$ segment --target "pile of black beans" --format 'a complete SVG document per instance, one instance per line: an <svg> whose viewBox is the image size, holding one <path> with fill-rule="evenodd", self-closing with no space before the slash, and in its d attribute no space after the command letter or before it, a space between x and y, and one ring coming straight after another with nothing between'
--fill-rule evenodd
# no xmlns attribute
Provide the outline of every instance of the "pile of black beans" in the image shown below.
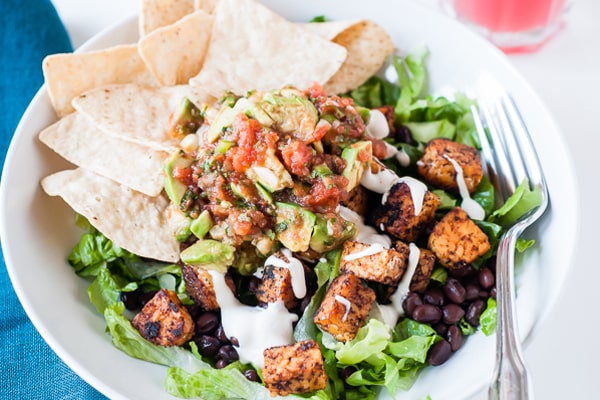
<svg viewBox="0 0 600 400"><path fill-rule="evenodd" d="M205 312L191 306L190 310L195 322L195 332L192 340L194 341L198 348L198 352L203 356L214 361L215 368L220 369L225 367L231 363L240 360L236 348L240 345L235 337L227 337L222 326L220 316L218 312ZM244 372L244 376L251 381L261 381L255 369L249 369Z"/></svg>
<svg viewBox="0 0 600 400"><path fill-rule="evenodd" d="M430 365L440 365L446 362L452 354L462 347L464 336L459 326L462 319L475 328L480 325L480 316L487 306L487 301L489 297L495 298L496 294L494 266L494 259L489 264L477 270L470 266L460 270L448 270L448 277L444 285L436 285L431 283L424 293L410 292L402 303L407 316L418 322L431 325L443 339L432 346L429 351L427 361Z"/></svg>

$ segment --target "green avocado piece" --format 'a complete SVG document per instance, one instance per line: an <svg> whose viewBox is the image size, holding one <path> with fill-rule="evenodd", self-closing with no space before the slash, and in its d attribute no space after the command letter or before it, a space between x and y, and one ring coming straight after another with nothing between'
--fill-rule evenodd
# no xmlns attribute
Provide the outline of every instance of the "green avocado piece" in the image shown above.
<svg viewBox="0 0 600 400"><path fill-rule="evenodd" d="M164 168L165 172L164 188L167 195L173 204L175 204L178 208L187 189L186 185L173 177L173 172L175 168L180 167L186 168L192 165L193 160L185 155L182 151L178 150L171 155L165 164Z"/></svg>
<svg viewBox="0 0 600 400"><path fill-rule="evenodd" d="M273 150L269 149L266 153L266 156L262 165L252 165L246 172L246 176L250 179L259 183L267 190L271 193L289 187L293 187L293 181L290 174L278 158Z"/></svg>
<svg viewBox="0 0 600 400"><path fill-rule="evenodd" d="M349 191L359 185L362 176L365 170L369 167L372 157L372 145L370 141L359 141L345 148L342 152L341 157L345 160L346 165L341 175L348 179L348 184L346 190ZM367 161L359 161L359 157L360 152L367 152L368 156Z"/></svg>
<svg viewBox="0 0 600 400"><path fill-rule="evenodd" d="M319 214L316 217L316 221L309 245L311 249L319 253L323 253L337 248L345 241L353 237L356 233L356 226L352 223L339 216L332 217Z"/></svg>
<svg viewBox="0 0 600 400"><path fill-rule="evenodd" d="M230 265L234 262L235 256L235 247L212 239L201 239L185 249L180 254L181 260L186 264L203 268L214 270L225 273Z"/></svg>
<svg viewBox="0 0 600 400"><path fill-rule="evenodd" d="M201 109L196 106L193 102L186 97L184 97L177 111L173 115L171 122L173 131L178 135L182 136L196 132L201 127L204 122L204 114Z"/></svg>
<svg viewBox="0 0 600 400"><path fill-rule="evenodd" d="M316 219L315 214L297 205L288 203L276 202L276 237L285 247L294 252L304 251L308 250Z"/></svg>
<svg viewBox="0 0 600 400"><path fill-rule="evenodd" d="M181 225L177 227L176 231L175 232L175 236L177 241L182 242L186 241L191 235L192 233L191 228L191 224L192 220L189 218L185 218L185 219Z"/></svg>
<svg viewBox="0 0 600 400"><path fill-rule="evenodd" d="M293 89L284 89L276 92L270 92L265 95L259 105L270 118L275 126L283 133L288 133L294 137L301 140L306 143L310 143L314 141L313 136L314 130L319 118L318 111L312 102L301 95L301 92Z"/></svg>
<svg viewBox="0 0 600 400"><path fill-rule="evenodd" d="M212 227L213 223L212 218L210 214L207 210L203 210L198 217L191 221L189 229L198 239L203 239L204 237Z"/></svg>

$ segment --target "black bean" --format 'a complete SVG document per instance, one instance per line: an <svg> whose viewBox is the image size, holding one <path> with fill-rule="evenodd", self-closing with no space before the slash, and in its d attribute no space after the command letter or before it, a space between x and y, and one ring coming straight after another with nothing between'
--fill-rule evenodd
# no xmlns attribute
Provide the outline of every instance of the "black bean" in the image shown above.
<svg viewBox="0 0 600 400"><path fill-rule="evenodd" d="M219 324L215 331L214 335L220 342L224 344L228 344L229 343L229 339L225 333L222 325L220 324Z"/></svg>
<svg viewBox="0 0 600 400"><path fill-rule="evenodd" d="M202 335L197 339L195 341L198 347L198 352L202 355L208 357L214 357L219 351L221 344L218 339L214 337L206 335Z"/></svg>
<svg viewBox="0 0 600 400"><path fill-rule="evenodd" d="M486 306L486 302L482 299L477 299L468 306L465 316L466 321L473 326L477 327L479 324L480 317Z"/></svg>
<svg viewBox="0 0 600 400"><path fill-rule="evenodd" d="M466 294L466 290L464 286L457 279L453 278L448 278L444 287L444 292L448 299L454 303L458 304L462 304L464 302Z"/></svg>
<svg viewBox="0 0 600 400"><path fill-rule="evenodd" d="M218 351L217 358L226 360L229 364L230 363L239 359L239 356L237 352L233 346L229 345L224 345L220 347Z"/></svg>
<svg viewBox="0 0 600 400"><path fill-rule="evenodd" d="M444 303L444 294L441 289L435 288L429 288L431 289L427 289L423 295L423 302L431 304L437 306L442 306Z"/></svg>
<svg viewBox="0 0 600 400"><path fill-rule="evenodd" d="M254 382L260 382L260 379L258 373L253 369L248 369L244 371L243 374L246 378L247 379Z"/></svg>
<svg viewBox="0 0 600 400"><path fill-rule="evenodd" d="M472 301L480 297L481 287L477 284L469 284L465 286L465 301Z"/></svg>
<svg viewBox="0 0 600 400"><path fill-rule="evenodd" d="M230 343L234 346L239 347L239 340L235 337L232 336L229 340L230 340Z"/></svg>
<svg viewBox="0 0 600 400"><path fill-rule="evenodd" d="M491 298L496 299L496 295L497 291L496 287L493 287L490 291L490 297L493 297Z"/></svg>
<svg viewBox="0 0 600 400"><path fill-rule="evenodd" d="M224 359L220 359L216 361L215 366L216 369L221 369L226 367L230 363L226 360Z"/></svg>
<svg viewBox="0 0 600 400"><path fill-rule="evenodd" d="M200 334L207 334L212 333L216 329L219 324L219 319L217 315L213 313L204 313L195 320L196 332Z"/></svg>
<svg viewBox="0 0 600 400"><path fill-rule="evenodd" d="M446 337L451 346L451 350L454 352L458 350L462 345L463 341L463 335L460 329L457 325L453 325L448 328L448 329L446 333Z"/></svg>
<svg viewBox="0 0 600 400"><path fill-rule="evenodd" d="M432 327L439 335L443 336L446 334L448 327L448 325L442 322L438 322L438 323L432 325Z"/></svg>
<svg viewBox="0 0 600 400"><path fill-rule="evenodd" d="M409 292L408 294L403 301L402 306L406 314L410 317L412 316L415 307L423 304L423 300L421 299L420 295L414 292Z"/></svg>
<svg viewBox="0 0 600 400"><path fill-rule="evenodd" d="M448 304L442 307L442 318L443 322L449 325L453 325L458 323L462 319L465 314L463 308L456 304Z"/></svg>
<svg viewBox="0 0 600 400"><path fill-rule="evenodd" d="M494 285L495 283L495 279L494 275L490 269L486 267L482 267L479 272L479 282L482 288L490 290Z"/></svg>
<svg viewBox="0 0 600 400"><path fill-rule="evenodd" d="M353 373L357 371L356 367L352 366L346 366L338 371L338 376L344 381L346 381Z"/></svg>
<svg viewBox="0 0 600 400"><path fill-rule="evenodd" d="M248 291L255 293L257 292L261 282L261 279L255 276L251 276L248 283Z"/></svg>
<svg viewBox="0 0 600 400"><path fill-rule="evenodd" d="M441 340L435 344L431 347L428 353L427 360L428 364L435 366L440 365L446 362L449 358L451 354L451 346L449 342L445 340Z"/></svg>
<svg viewBox="0 0 600 400"><path fill-rule="evenodd" d="M429 323L434 324L440 321L442 314L441 310L439 307L429 304L422 304L424 305L419 305L415 307L412 317L416 321L422 323Z"/></svg>

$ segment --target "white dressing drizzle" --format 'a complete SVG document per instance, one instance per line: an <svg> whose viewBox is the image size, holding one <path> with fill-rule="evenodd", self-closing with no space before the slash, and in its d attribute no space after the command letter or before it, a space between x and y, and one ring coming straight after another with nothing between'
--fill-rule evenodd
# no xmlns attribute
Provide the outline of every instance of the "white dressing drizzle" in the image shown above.
<svg viewBox="0 0 600 400"><path fill-rule="evenodd" d="M392 330L395 326L400 314L392 304L388 304L382 305L384 304L375 303L376 307L373 307L374 309L377 308L378 314L379 319L387 326Z"/></svg>
<svg viewBox="0 0 600 400"><path fill-rule="evenodd" d="M351 222L356 226L357 234L354 239L359 242L366 244L379 244L384 248L391 248L391 240L389 236L377 232L373 227L364 224L364 222L361 216L352 210L343 206L339 206L339 212L340 216L347 221Z"/></svg>
<svg viewBox="0 0 600 400"><path fill-rule="evenodd" d="M368 136L379 139L383 139L389 135L389 127L388 122L384 114L378 110L374 109L370 111L369 121L366 127Z"/></svg>
<svg viewBox="0 0 600 400"><path fill-rule="evenodd" d="M445 154L443 157L447 159L453 166L457 174L456 178L459 190L460 195L462 198L461 208L468 214L470 218L478 220L483 220L485 217L485 212L482 206L471 198L465 181L462 167L458 163L458 162Z"/></svg>
<svg viewBox="0 0 600 400"><path fill-rule="evenodd" d="M342 322L346 321L348 316L351 309L351 304L349 300L342 296L336 294L334 297L335 300L340 303L345 307L345 311L344 314L342 318Z"/></svg>
<svg viewBox="0 0 600 400"><path fill-rule="evenodd" d="M290 271L293 291L296 298L301 299L305 297L307 293L304 269L300 260L292 256L291 250L282 247L281 252L286 259L279 257L277 253L273 254L266 259L264 265L270 265L281 268L286 268Z"/></svg>
<svg viewBox="0 0 600 400"><path fill-rule="evenodd" d="M420 249L413 242L408 245L410 250L407 268L396 290L391 297L391 300L394 307L399 313L400 315L404 315L404 311L402 303L409 292L410 284L415 271L418 265L420 254Z"/></svg>
<svg viewBox="0 0 600 400"><path fill-rule="evenodd" d="M376 254L380 252L386 250L381 243L371 243L368 247L364 249L359 251L353 252L345 256L344 255L344 260L348 261L352 261L360 258L365 257Z"/></svg>
<svg viewBox="0 0 600 400"><path fill-rule="evenodd" d="M245 305L239 302L226 284L224 274L213 270L209 271L211 276L217 300L221 310L221 318L224 331L228 337L235 337L239 343L237 350L241 363L250 363L259 369L264 367L263 351L269 347L285 345L293 343L293 324L299 317L295 314L289 313L283 301L279 300L274 303L269 303L267 308L253 307Z"/></svg>
<svg viewBox="0 0 600 400"><path fill-rule="evenodd" d="M410 164L410 157L402 147L401 149L396 152L398 153L395 153L396 158L402 167L408 167Z"/></svg>
<svg viewBox="0 0 600 400"><path fill-rule="evenodd" d="M391 170L387 168L381 168L378 173L373 173L370 167L364 171L360 181L361 185L368 189L377 193L383 194L382 199L382 205L386 202L391 188L398 182L404 182L409 187L414 207L415 215L417 215L421 212L423 203L424 196L427 190L427 186L419 180L409 176L399 177Z"/></svg>

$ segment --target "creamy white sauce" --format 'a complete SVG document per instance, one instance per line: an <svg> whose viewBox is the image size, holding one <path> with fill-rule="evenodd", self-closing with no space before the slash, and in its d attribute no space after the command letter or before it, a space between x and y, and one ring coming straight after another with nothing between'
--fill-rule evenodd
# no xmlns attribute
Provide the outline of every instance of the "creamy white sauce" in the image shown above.
<svg viewBox="0 0 600 400"><path fill-rule="evenodd" d="M389 127L388 122L384 114L378 110L374 109L370 111L369 121L366 127L368 136L379 139L383 139L389 135Z"/></svg>
<svg viewBox="0 0 600 400"><path fill-rule="evenodd" d="M402 147L401 149L396 151L395 156L396 158L402 167L408 167L410 164L410 157Z"/></svg>
<svg viewBox="0 0 600 400"><path fill-rule="evenodd" d="M391 240L389 236L377 232L375 228L365 224L361 216L352 210L343 206L339 206L339 215L346 220L354 224L358 233L353 240L366 244L379 244L384 248L391 248Z"/></svg>
<svg viewBox="0 0 600 400"><path fill-rule="evenodd" d="M411 194L411 198L413 202L415 215L417 215L421 212L425 193L427 190L427 186L422 182L417 179L408 176L400 177L388 168L382 167L378 173L373 173L370 168L366 169L363 174L360 181L361 185L368 189L377 193L383 194L382 199L382 204L385 204L391 188L398 182L403 182L408 185Z"/></svg>
<svg viewBox="0 0 600 400"><path fill-rule="evenodd" d="M281 253L286 259L282 258L276 253L268 257L265 261L265 266L270 265L281 268L286 268L290 271L293 291L296 298L301 299L305 297L307 293L304 269L301 261L293 256L290 250L286 248L282 248Z"/></svg>
<svg viewBox="0 0 600 400"><path fill-rule="evenodd" d="M378 314L377 318L382 321L385 325L391 329L394 328L400 316L400 314L392 304L388 304L384 305L377 303L375 303L375 307L372 308L377 310Z"/></svg>
<svg viewBox="0 0 600 400"><path fill-rule="evenodd" d="M334 297L335 300L343 305L345 308L344 314L342 318L342 322L346 321L348 316L351 309L351 304L349 300L342 296L336 294Z"/></svg>
<svg viewBox="0 0 600 400"><path fill-rule="evenodd" d="M299 317L295 314L289 313L282 300L268 304L268 308L250 307L239 302L226 284L224 274L210 270L210 274L212 279L217 301L221 310L221 318L224 331L228 337L235 337L239 343L237 350L241 363L251 363L257 368L264 368L263 350L271 347L290 344L294 342L293 335L293 324Z"/></svg>
<svg viewBox="0 0 600 400"><path fill-rule="evenodd" d="M359 251L353 252L344 256L344 260L348 261L352 261L360 258L370 256L376 254L385 250L385 249L381 243L373 243L364 249Z"/></svg>
<svg viewBox="0 0 600 400"><path fill-rule="evenodd" d="M396 155L399 151L396 147L387 142L384 141L383 143L385 144L386 148L386 154L385 159L388 159Z"/></svg>
<svg viewBox="0 0 600 400"><path fill-rule="evenodd" d="M483 220L485 217L485 212L482 206L471 198L466 183L464 179L464 174L462 168L457 161L446 155L442 156L447 159L453 166L457 174L456 178L459 190L460 195L462 198L461 208L468 214L470 218L478 220Z"/></svg>
<svg viewBox="0 0 600 400"><path fill-rule="evenodd" d="M409 289L412 278L416 269L418 265L420 254L420 249L413 242L408 245L410 250L407 268L401 280L398 285L397 289L391 297L392 303L394 307L400 314L400 315L404 315L404 311L402 303L407 294L409 293L410 289Z"/></svg>

